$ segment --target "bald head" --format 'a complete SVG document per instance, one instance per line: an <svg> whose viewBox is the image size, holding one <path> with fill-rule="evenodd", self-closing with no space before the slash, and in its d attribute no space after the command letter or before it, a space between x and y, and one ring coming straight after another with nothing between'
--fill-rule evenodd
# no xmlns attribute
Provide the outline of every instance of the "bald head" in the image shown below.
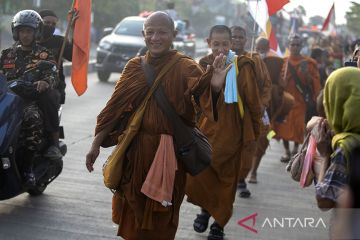
<svg viewBox="0 0 360 240"><path fill-rule="evenodd" d="M261 54L265 54L269 51L270 47L268 38L260 37L256 39L255 46L257 47L255 47L257 52Z"/></svg>
<svg viewBox="0 0 360 240"><path fill-rule="evenodd" d="M173 41L177 33L174 27L174 23L171 17L167 13L163 12L155 12L149 15L144 24L142 34L143 34L145 43L151 55L155 57L160 57L166 54L170 49Z"/></svg>
<svg viewBox="0 0 360 240"><path fill-rule="evenodd" d="M291 34L288 38L289 43L293 42L294 41L300 42L302 45L303 41L303 38L298 34Z"/></svg>
<svg viewBox="0 0 360 240"><path fill-rule="evenodd" d="M256 45L267 46L269 46L269 41L268 39L263 37L260 37L256 39Z"/></svg>
<svg viewBox="0 0 360 240"><path fill-rule="evenodd" d="M161 11L156 11L148 16L144 23L143 29L145 30L147 26L151 26L149 25L156 26L160 26L167 27L169 30L174 31L175 31L175 27L173 19L166 13Z"/></svg>

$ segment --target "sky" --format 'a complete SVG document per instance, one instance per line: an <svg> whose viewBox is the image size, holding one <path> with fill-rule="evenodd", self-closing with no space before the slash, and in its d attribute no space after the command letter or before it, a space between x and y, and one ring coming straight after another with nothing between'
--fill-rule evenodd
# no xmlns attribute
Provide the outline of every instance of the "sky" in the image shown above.
<svg viewBox="0 0 360 240"><path fill-rule="evenodd" d="M345 13L350 10L351 3L352 1L360 4L360 0L304 0L289 0L290 2L283 8L287 11L291 11L294 8L300 5L304 7L306 12L306 16L305 21L308 21L308 18L315 15L319 15L325 18L326 18L330 10L333 3L335 2L335 18L336 24L346 24Z"/></svg>

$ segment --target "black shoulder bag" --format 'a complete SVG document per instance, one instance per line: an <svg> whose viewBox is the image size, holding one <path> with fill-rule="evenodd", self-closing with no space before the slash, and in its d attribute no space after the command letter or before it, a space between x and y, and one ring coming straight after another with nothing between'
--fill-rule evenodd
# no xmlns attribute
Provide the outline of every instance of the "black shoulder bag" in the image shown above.
<svg viewBox="0 0 360 240"><path fill-rule="evenodd" d="M305 119L305 123L309 121L312 117L317 115L316 104L313 99L311 86L304 86L296 72L296 70L293 65L288 62L288 68L292 76L295 81L296 87L303 97L306 105L306 112Z"/></svg>
<svg viewBox="0 0 360 240"><path fill-rule="evenodd" d="M172 124L174 132L175 148L175 152L177 157L184 165L186 172L193 176L198 174L210 165L212 154L212 148L206 136L196 127L191 127L185 124L181 118L178 115L169 102L164 92L163 88L160 84L154 93L154 95L158 105L168 118ZM153 81L155 78L155 72L153 67L145 62L145 60L141 57L141 63L144 70L146 79L149 86L151 86Z"/></svg>

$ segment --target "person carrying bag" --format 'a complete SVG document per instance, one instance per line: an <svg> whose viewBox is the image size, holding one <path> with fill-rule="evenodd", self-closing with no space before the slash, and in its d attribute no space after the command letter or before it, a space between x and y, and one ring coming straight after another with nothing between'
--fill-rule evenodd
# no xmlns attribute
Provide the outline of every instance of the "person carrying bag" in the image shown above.
<svg viewBox="0 0 360 240"><path fill-rule="evenodd" d="M120 184L123 170L123 165L124 155L126 151L132 140L138 132L140 127L145 110L149 99L159 85L161 79L164 75L181 57L181 56L173 58L161 71L157 77L153 82L149 91L137 109L130 118L130 119L125 130L118 138L118 142L116 146L113 150L111 154L106 161L103 166L103 170L104 182L105 186L112 190L116 190Z"/></svg>
<svg viewBox="0 0 360 240"><path fill-rule="evenodd" d="M316 106L315 102L313 99L313 93L310 80L310 75L309 77L307 70L308 72L307 62L303 61L301 64L302 72L303 72L307 75L306 78L308 81L306 85L304 85L296 72L296 70L294 66L288 62L288 68L295 82L297 90L301 93L304 99L306 106L305 123L309 121L312 117L317 115Z"/></svg>

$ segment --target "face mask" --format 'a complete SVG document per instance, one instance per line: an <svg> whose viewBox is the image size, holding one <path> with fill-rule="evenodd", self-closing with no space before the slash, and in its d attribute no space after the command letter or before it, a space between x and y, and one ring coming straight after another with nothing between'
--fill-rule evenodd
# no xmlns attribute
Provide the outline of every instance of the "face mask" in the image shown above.
<svg viewBox="0 0 360 240"><path fill-rule="evenodd" d="M261 59L264 59L266 57L266 53L259 53Z"/></svg>
<svg viewBox="0 0 360 240"><path fill-rule="evenodd" d="M43 38L46 38L44 39L51 37L53 34L55 30L55 26L44 25L43 28L42 34Z"/></svg>

